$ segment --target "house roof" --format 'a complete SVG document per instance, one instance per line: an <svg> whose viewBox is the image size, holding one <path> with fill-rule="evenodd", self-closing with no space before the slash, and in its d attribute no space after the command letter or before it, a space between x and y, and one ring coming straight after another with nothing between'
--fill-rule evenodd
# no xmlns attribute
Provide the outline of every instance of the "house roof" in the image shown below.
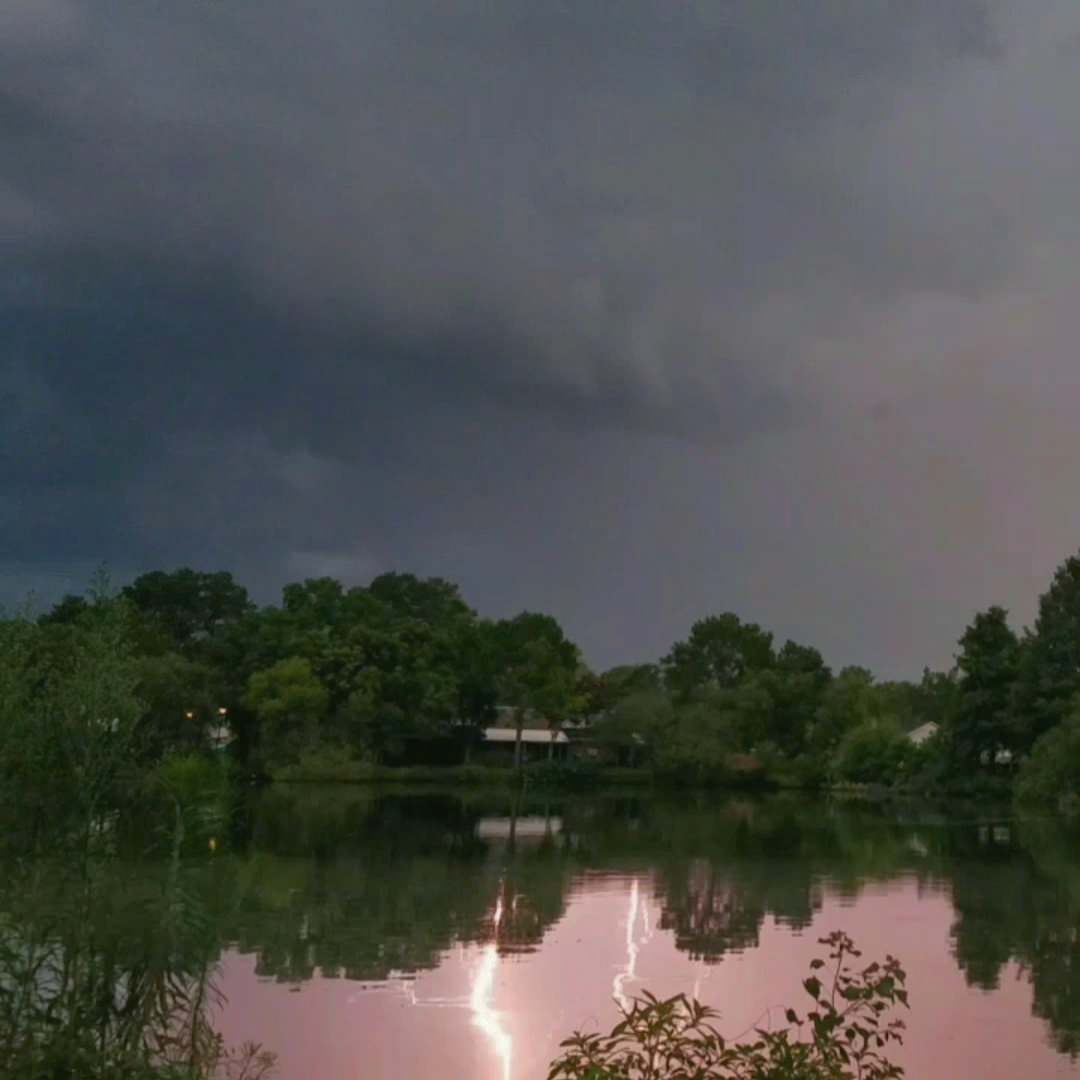
<svg viewBox="0 0 1080 1080"><path fill-rule="evenodd" d="M547 729L524 728L521 733L521 742L526 743L542 744L557 743L567 743L569 740L564 732ZM491 727L485 729L484 734L485 741L499 743L513 743L516 739L516 733L513 728Z"/></svg>
<svg viewBox="0 0 1080 1080"><path fill-rule="evenodd" d="M918 745L934 736L939 729L939 725L933 721L929 721L907 732L907 736L910 741Z"/></svg>

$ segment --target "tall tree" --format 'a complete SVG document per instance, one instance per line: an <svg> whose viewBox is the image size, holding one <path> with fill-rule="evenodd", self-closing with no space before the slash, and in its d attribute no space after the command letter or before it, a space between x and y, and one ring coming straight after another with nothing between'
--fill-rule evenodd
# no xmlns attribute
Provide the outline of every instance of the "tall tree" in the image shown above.
<svg viewBox="0 0 1080 1080"><path fill-rule="evenodd" d="M733 612L701 619L693 625L688 639L675 644L662 663L667 684L676 695L685 699L700 690L712 688L732 689L749 673L769 669L775 662L771 633L764 631L756 624L742 622Z"/></svg>
<svg viewBox="0 0 1080 1080"><path fill-rule="evenodd" d="M182 568L171 572L155 571L141 575L122 590L122 595L167 635L173 647L183 650L202 640L228 624L236 622L254 609L245 588L235 582L231 574L226 572L208 573Z"/></svg>
<svg viewBox="0 0 1080 1080"><path fill-rule="evenodd" d="M960 640L960 652L957 658L959 677L956 705L947 728L948 743L954 767L974 771L982 765L994 765L999 751L1016 749L1016 733L1012 721L1011 709L1019 666L1020 644L1008 621L1007 613L1002 607L994 606L976 616Z"/></svg>
<svg viewBox="0 0 1080 1080"><path fill-rule="evenodd" d="M368 587L370 594L386 606L396 617L414 619L435 626L441 626L469 622L474 618L474 613L462 599L457 585L440 578L421 579L410 573L390 572L376 577Z"/></svg>
<svg viewBox="0 0 1080 1080"><path fill-rule="evenodd" d="M522 762L522 734L526 717L531 714L544 718L553 729L568 718L572 709L580 659L578 649L566 637L561 627L553 617L525 611L512 619L499 621L496 631L498 655L496 684L502 701L513 708L515 728L514 765L519 769Z"/></svg>
<svg viewBox="0 0 1080 1080"><path fill-rule="evenodd" d="M325 714L328 701L327 691L314 673L308 660L297 656L282 660L265 671L255 673L249 681L244 703L258 718L260 723L260 748L267 762L275 765L290 763L316 741L319 725Z"/></svg>
<svg viewBox="0 0 1080 1080"><path fill-rule="evenodd" d="M1049 589L1040 597L1038 613L1033 631L1024 642L1017 698L1016 723L1018 748L1026 752L1039 736L1062 721L1070 710L1071 701L1080 690L1080 555L1067 559L1056 571Z"/></svg>
<svg viewBox="0 0 1080 1080"><path fill-rule="evenodd" d="M136 668L138 679L137 693L145 708L144 726L146 730L144 749L151 755L159 756L168 751L191 752L206 748L209 729L220 720L218 710L224 700L219 673L212 665L189 659L173 651L165 654L139 657Z"/></svg>
<svg viewBox="0 0 1080 1080"><path fill-rule="evenodd" d="M869 670L856 666L849 666L842 669L825 690L810 733L809 742L812 749L823 761L834 752L848 731L880 716L880 701L875 692L874 678Z"/></svg>
<svg viewBox="0 0 1080 1080"><path fill-rule="evenodd" d="M768 732L768 739L784 753L794 755L802 751L827 688L833 677L819 650L788 640L777 654L775 669L762 673L761 678L773 699Z"/></svg>

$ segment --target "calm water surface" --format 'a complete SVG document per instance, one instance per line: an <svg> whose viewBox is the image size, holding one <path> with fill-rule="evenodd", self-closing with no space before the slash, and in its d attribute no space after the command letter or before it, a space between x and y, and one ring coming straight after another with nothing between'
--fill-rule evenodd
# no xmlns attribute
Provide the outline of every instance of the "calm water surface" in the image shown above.
<svg viewBox="0 0 1080 1080"><path fill-rule="evenodd" d="M600 796L503 801L500 796L277 788L260 795L213 869L223 951L221 1030L230 1041L255 1039L278 1053L282 1080L427 1080L432 1077L526 1080L542 1077L560 1039L577 1026L610 1026L616 1004L645 989L657 994L692 992L721 1012L721 1028L734 1036L800 1002L801 979L823 933L842 928L872 957L894 952L908 969L912 1005L907 1044L898 1056L914 1079L1080 1077L1080 845L1064 825L913 806L881 807L795 797L684 799Z"/></svg>

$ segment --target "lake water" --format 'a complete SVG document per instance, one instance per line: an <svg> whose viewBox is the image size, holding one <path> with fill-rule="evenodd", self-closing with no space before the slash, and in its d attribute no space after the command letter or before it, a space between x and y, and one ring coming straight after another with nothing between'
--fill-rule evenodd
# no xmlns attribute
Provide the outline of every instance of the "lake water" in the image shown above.
<svg viewBox="0 0 1080 1080"><path fill-rule="evenodd" d="M534 1080L543 1076L560 1040L577 1027L608 1028L617 1017L615 1003L647 989L657 995L691 992L720 1012L719 1028L731 1036L782 1017L785 1004L802 1006L801 980L823 934L840 928L855 938L867 959L893 952L908 970L911 1001L906 1044L895 1056L919 1080L1080 1077L1080 843L1063 824L909 805L883 806L785 796L768 798L596 796L517 799L484 792L460 795L353 788L280 787L262 793L235 828L229 851L214 855L215 907L222 947L220 1030L230 1041L254 1039L277 1053L281 1080L430 1080Z"/></svg>
<svg viewBox="0 0 1080 1080"><path fill-rule="evenodd" d="M896 1055L912 1080L1080 1078L1080 831L1061 822L903 803L877 805L826 798L620 795L554 796L286 785L229 795L193 802L179 819L168 808L114 817L99 827L90 863L62 853L0 865L0 1051L36 1030L48 1046L55 1017L77 1015L113 1041L172 1033L193 999L232 1046L252 1039L277 1054L279 1080L540 1080L563 1038L579 1027L607 1030L617 1018L616 1003L642 993L695 995L720 1012L719 1028L731 1037L783 1019L785 1006L803 1006L802 980L824 934L841 929L856 939L867 961L893 952L907 969L911 1003L906 1044ZM5 986L42 1007L15 1016ZM212 973L222 996L191 995ZM46 1005L63 986L64 1004Z"/></svg>

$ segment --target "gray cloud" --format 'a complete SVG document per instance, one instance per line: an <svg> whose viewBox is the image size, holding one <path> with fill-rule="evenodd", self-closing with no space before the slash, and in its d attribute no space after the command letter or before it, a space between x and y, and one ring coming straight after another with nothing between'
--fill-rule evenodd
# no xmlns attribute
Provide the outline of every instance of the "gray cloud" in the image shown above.
<svg viewBox="0 0 1080 1080"><path fill-rule="evenodd" d="M891 673L942 663L975 605L1002 601L1027 618L1032 594L1080 534L1062 499L1074 466L1071 306L1061 287L1076 266L1075 194L1080 152L1072 135L1080 14L1070 2L998 3L783 2L461 3L148 5L127 0L13 0L0 19L0 188L0 318L9 329L0 359L0 515L8 545L0 564L3 593L106 557L121 573L176 562L229 566L268 598L283 579L326 570L357 580L394 564L459 578L481 609L552 608L599 663L657 652L705 611L730 607L823 646L835 663L859 660Z"/></svg>

